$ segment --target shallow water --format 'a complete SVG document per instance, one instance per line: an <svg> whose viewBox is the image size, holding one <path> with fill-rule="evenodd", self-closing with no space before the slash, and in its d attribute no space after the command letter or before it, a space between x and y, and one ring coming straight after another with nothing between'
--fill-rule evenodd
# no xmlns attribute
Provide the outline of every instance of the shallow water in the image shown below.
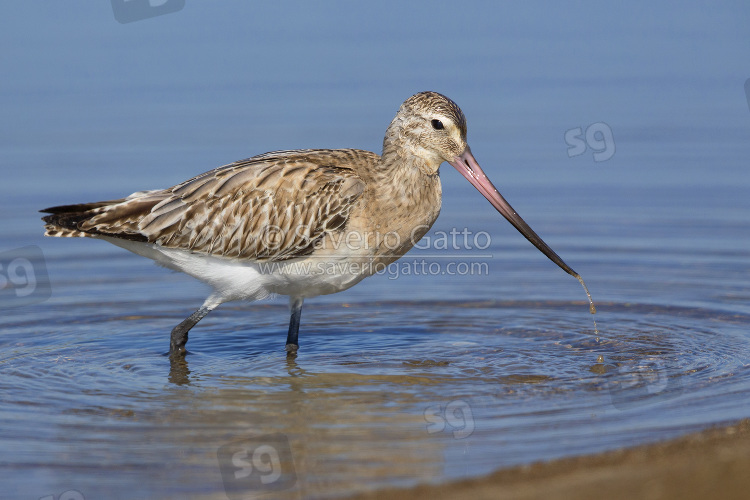
<svg viewBox="0 0 750 500"><path fill-rule="evenodd" d="M650 442L750 415L750 181L750 95L743 94L750 48L745 4L715 6L709 17L697 6L632 8L497 6L480 2L455 9L397 4L344 8L324 2L302 6L293 15L275 4L189 2L181 12L123 25L115 23L109 4L73 8L64 3L9 2L3 6L1 103L0 277L18 285L0 290L0 485L8 498L248 498L328 498L381 487L476 476L502 467ZM444 210L424 243L387 271L343 293L307 300L303 312L299 355L291 360L283 352L288 316L285 299L221 306L191 331L188 358L177 364L165 357L170 329L199 306L209 292L202 285L100 241L43 238L38 208L118 197L143 189L165 187L216 166L268 150L303 147L380 148L383 132L403 98L429 88L453 97L467 114L471 149L501 192L548 244L585 279L600 312L591 317L583 289L524 240L450 166L443 166ZM582 154L572 157L569 130L578 142L593 125L598 131ZM446 246L440 236L454 231L471 237ZM434 31L448 19L465 28Z"/></svg>
<svg viewBox="0 0 750 500"><path fill-rule="evenodd" d="M555 248L584 275L598 304L597 333L579 284L547 261L521 237L496 225L488 228L495 236L487 249L462 250L455 262L487 262L487 274L476 276L374 276L346 293L309 300L304 308L300 355L290 360L283 351L288 310L283 300L251 304L225 304L193 330L185 363L171 363L165 355L169 329L202 300L205 290L187 278L164 270L105 243L88 240L43 240L52 296L41 304L5 310L0 378L2 393L3 483L20 493L28 492L27 479L33 478L33 491L76 491L94 499L121 487L117 498L164 498L190 494L220 497L270 491L260 478L270 474L277 498L326 497L373 488L479 475L501 467L652 441L749 415L750 331L748 227L741 221L684 228L678 219L633 225L633 229L607 233L618 214L599 211L585 226L598 237L594 246L562 238ZM563 209L582 200L540 188L527 194L529 205L552 201ZM404 258L406 262L445 263L433 249L422 249ZM695 233L710 235L710 244L689 246L679 243ZM448 230L461 212L443 218L434 231ZM686 198L691 193L675 188L661 197ZM554 216L540 224L554 234ZM721 189L725 201L733 190Z"/></svg>

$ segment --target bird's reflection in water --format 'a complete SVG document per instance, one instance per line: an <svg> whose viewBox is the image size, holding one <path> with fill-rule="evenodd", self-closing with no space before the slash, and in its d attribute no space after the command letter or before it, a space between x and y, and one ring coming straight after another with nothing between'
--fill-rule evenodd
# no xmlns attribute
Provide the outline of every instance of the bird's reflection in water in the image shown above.
<svg viewBox="0 0 750 500"><path fill-rule="evenodd" d="M188 355L170 355L169 358L170 361L169 382L181 386L190 384L189 376L190 372L188 365Z"/></svg>
<svg viewBox="0 0 750 500"><path fill-rule="evenodd" d="M286 359L286 363L288 374L292 377L300 377L306 374L305 370L300 367L297 362L297 353L287 353Z"/></svg>
<svg viewBox="0 0 750 500"><path fill-rule="evenodd" d="M189 449L193 460L202 464L200 470L180 473L181 482L209 482L216 479L218 450L237 445L252 451L260 445L273 448L280 453L277 469L296 478L289 488L274 492L274 498L289 500L311 497L326 498L378 484L391 477L424 478L438 477L445 463L444 452L456 439L450 432L431 433L424 415L427 407L448 403L435 399L433 390L427 399L413 392L414 384L433 384L432 379L421 373L422 367L413 368L391 360L386 355L342 361L334 356L312 352L289 355L280 348L266 349L241 348L229 350L222 347L219 356L208 350L169 358L168 385L179 390L165 391L155 402L159 416L168 414L168 422L154 430L154 442L163 443L164 450Z"/></svg>
<svg viewBox="0 0 750 500"><path fill-rule="evenodd" d="M169 355L170 367L168 381L173 384L181 386L184 385L190 385L190 372L188 359L190 353L186 353L189 354L184 356L176 355ZM308 373L297 364L297 353L287 353L285 360L287 371L290 377L302 377Z"/></svg>

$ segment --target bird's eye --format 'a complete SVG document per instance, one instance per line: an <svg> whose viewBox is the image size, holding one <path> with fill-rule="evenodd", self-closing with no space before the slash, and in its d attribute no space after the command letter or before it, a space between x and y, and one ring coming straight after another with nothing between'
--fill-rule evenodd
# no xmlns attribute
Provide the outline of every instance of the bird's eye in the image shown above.
<svg viewBox="0 0 750 500"><path fill-rule="evenodd" d="M436 130L442 130L444 129L444 125L443 124L440 120L436 119L433 119L431 122L432 127Z"/></svg>

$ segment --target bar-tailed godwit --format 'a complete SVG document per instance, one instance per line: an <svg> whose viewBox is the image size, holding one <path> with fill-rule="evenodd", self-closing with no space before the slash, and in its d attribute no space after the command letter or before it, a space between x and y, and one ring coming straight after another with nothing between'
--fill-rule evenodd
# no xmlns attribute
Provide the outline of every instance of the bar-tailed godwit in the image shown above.
<svg viewBox="0 0 750 500"><path fill-rule="evenodd" d="M582 279L513 210L480 168L467 143L467 128L464 114L452 100L435 92L420 92L404 102L386 131L382 155L355 149L294 150L270 152L214 169L167 189L136 192L123 199L44 208L45 235L63 237L90 237L104 240L151 259L162 266L189 274L214 288L201 307L171 331L170 354L184 355L189 330L221 303L237 300L258 300L273 294L289 295L291 314L286 351L296 352L303 299L342 291L384 268L410 250L436 221L441 207L440 165L445 161L453 166L517 229L547 257L583 284Z"/></svg>

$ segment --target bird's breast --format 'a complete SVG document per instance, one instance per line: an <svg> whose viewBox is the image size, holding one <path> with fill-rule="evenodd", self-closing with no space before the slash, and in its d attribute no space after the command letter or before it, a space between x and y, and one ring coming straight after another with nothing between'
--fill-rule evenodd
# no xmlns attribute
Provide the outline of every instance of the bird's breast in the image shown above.
<svg viewBox="0 0 750 500"><path fill-rule="evenodd" d="M398 259L411 249L430 229L439 215L441 206L441 187L439 177L435 176L421 176L408 182L396 183L390 186L382 187L376 195L371 197L364 196L345 229L346 234L357 233L353 237L367 247L369 255L373 262L386 265Z"/></svg>

